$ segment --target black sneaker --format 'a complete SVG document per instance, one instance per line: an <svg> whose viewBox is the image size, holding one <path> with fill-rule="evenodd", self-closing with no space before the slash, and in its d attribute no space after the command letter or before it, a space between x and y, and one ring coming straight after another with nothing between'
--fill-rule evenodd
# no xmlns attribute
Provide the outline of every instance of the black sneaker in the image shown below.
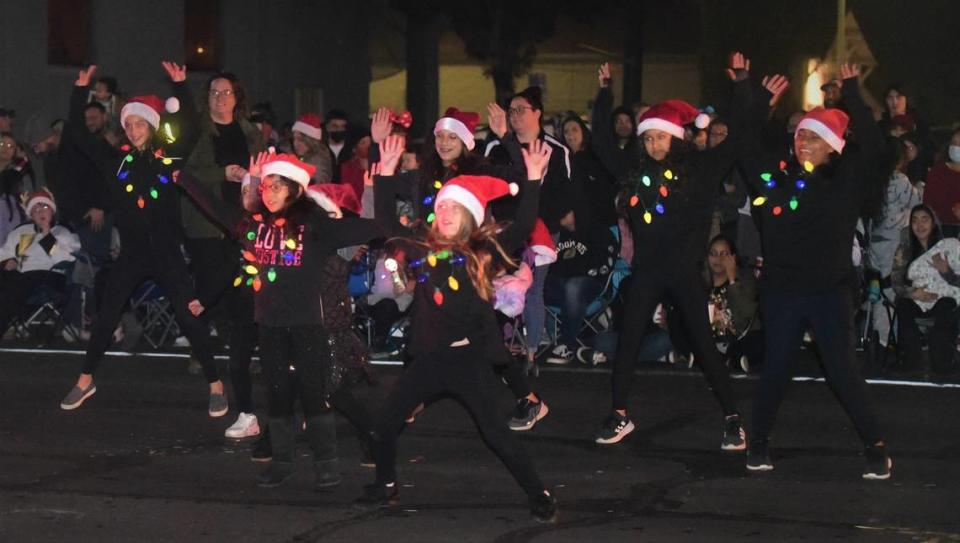
<svg viewBox="0 0 960 543"><path fill-rule="evenodd" d="M261 473L258 477L257 485L264 488L273 488L279 486L294 474L294 464L291 462L282 462L272 461Z"/></svg>
<svg viewBox="0 0 960 543"><path fill-rule="evenodd" d="M264 431L256 441L252 444L251 451L251 461L256 462L268 462L272 460L272 448L268 432Z"/></svg>
<svg viewBox="0 0 960 543"><path fill-rule="evenodd" d="M756 442L751 442L747 450L747 461L746 466L749 471L760 472L772 471L774 466L770 458L768 443L765 441L760 441Z"/></svg>
<svg viewBox="0 0 960 543"><path fill-rule="evenodd" d="M534 402L524 398L518 402L516 407L508 422L509 428L514 431L527 431L533 428L536 423L544 418L549 413L549 409L546 403L542 401Z"/></svg>
<svg viewBox="0 0 960 543"><path fill-rule="evenodd" d="M556 522L558 509L556 500L550 491L546 489L530 498L530 511L532 515L538 522L547 523L552 523Z"/></svg>
<svg viewBox="0 0 960 543"><path fill-rule="evenodd" d="M363 495L354 502L355 507L363 509L371 509L393 507L399 503L398 492L398 486L395 482L384 485L377 483L365 486Z"/></svg>
<svg viewBox="0 0 960 543"><path fill-rule="evenodd" d="M340 484L342 480L339 468L339 461L335 459L314 463L315 474L314 491L325 491Z"/></svg>
<svg viewBox="0 0 960 543"><path fill-rule="evenodd" d="M731 415L724 418L724 428L721 445L721 450L728 451L742 451L746 449L746 437L745 432L742 426L740 415Z"/></svg>
<svg viewBox="0 0 960 543"><path fill-rule="evenodd" d="M366 468L375 468L376 464L373 456L371 440L368 438L360 438L359 443L361 454L360 466Z"/></svg>
<svg viewBox="0 0 960 543"><path fill-rule="evenodd" d="M633 431L635 427L631 420L626 416L622 416L614 411L604 422L594 441L599 444L615 444L619 442Z"/></svg>
<svg viewBox="0 0 960 543"><path fill-rule="evenodd" d="M866 461L866 465L862 477L866 480L886 480L890 478L893 464L892 460L887 453L884 445L872 445L865 448L864 455Z"/></svg>

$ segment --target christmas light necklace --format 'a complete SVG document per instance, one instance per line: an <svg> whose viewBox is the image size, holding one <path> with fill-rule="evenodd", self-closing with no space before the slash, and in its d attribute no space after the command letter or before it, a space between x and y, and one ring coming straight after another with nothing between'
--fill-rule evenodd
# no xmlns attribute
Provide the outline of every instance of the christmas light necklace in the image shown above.
<svg viewBox="0 0 960 543"><path fill-rule="evenodd" d="M129 164L133 162L134 158L130 144L125 144L120 147L120 150L127 153L121 161L116 174L119 181L125 182L129 176L130 172L128 168ZM168 166L172 165L174 160L182 160L182 157L164 157L162 149L157 149L153 154L153 158L161 161L163 165ZM164 123L163 130L163 137L168 144L172 143L177 140L173 135L172 130L169 123ZM153 200L159 199L159 190L155 184L151 184L146 194ZM146 205L146 199L144 194L137 194L136 204L140 209L144 209ZM171 180L169 176L162 174L158 174L157 179L161 185L165 185L169 184ZM126 193L133 193L135 186L128 182L125 186Z"/></svg>
<svg viewBox="0 0 960 543"><path fill-rule="evenodd" d="M451 272L447 279L446 286L451 292L455 292L459 290L459 281L453 276L457 266L463 266L466 262L466 256L449 250L440 250L442 251L432 252L426 256L410 263L410 268L414 270L421 270L416 279L418 284L424 284L429 280L430 274L430 268L435 268L440 261L448 261L451 267ZM439 306L443 305L444 301L444 296L443 291L439 286L434 286L433 301Z"/></svg>
<svg viewBox="0 0 960 543"><path fill-rule="evenodd" d="M813 172L815 168L811 162L805 160L801 170L792 184L796 192L792 190L788 198L774 202L772 196L762 194L752 199L752 206L757 207L768 205L771 215L776 217L781 215L786 210L795 211L799 208L800 199L807 185L807 175ZM785 161L780 161L779 168L782 176L779 180L769 172L762 172L760 177L768 194L782 183L786 186L789 182L790 175Z"/></svg>
<svg viewBox="0 0 960 543"><path fill-rule="evenodd" d="M247 287L252 287L255 292L259 292L263 285L261 275L262 268L258 267L259 263L256 256L250 250L243 250L242 255L246 262L241 271L247 275L246 281L242 274L234 279L233 286L238 287L245 283ZM285 250L281 253L284 265L289 266L293 264L295 260L294 251L298 245L296 238L287 238L283 228L287 222L285 218L278 218L273 221L273 226L281 230L281 238L285 238L283 245ZM262 214L257 213L251 217L257 224L257 229L248 231L245 236L247 240L254 241L260 224L265 222ZM268 282L273 283L277 278L277 270L271 266L266 271L265 275Z"/></svg>
<svg viewBox="0 0 960 543"><path fill-rule="evenodd" d="M630 207L637 207L639 204L643 210L643 219L646 224L651 224L654 217L654 213L661 215L665 214L666 208L664 204L671 191L667 186L667 182L674 181L680 179L669 169L664 170L656 192L656 196L653 202L649 205L640 195L638 189L630 198L629 203ZM647 175L643 175L640 182L646 187L652 186L652 179Z"/></svg>

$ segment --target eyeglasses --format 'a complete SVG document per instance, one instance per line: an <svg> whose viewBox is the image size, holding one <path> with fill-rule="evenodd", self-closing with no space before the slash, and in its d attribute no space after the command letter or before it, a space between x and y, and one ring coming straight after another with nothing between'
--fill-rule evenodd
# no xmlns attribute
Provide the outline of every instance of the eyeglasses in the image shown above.
<svg viewBox="0 0 960 543"><path fill-rule="evenodd" d="M266 191L270 191L271 193L276 195L280 193L285 187L285 185L281 183L274 183L270 184L262 183L258 187L258 191L262 193Z"/></svg>
<svg viewBox="0 0 960 543"><path fill-rule="evenodd" d="M209 93L209 97L213 99L217 99L222 97L228 98L234 95L234 91L227 89L224 90L210 89Z"/></svg>
<svg viewBox="0 0 960 543"><path fill-rule="evenodd" d="M520 106L513 108L509 108L507 111L510 116L522 116L525 110L533 110L534 108L527 106Z"/></svg>
<svg viewBox="0 0 960 543"><path fill-rule="evenodd" d="M709 254L710 257L718 258L722 257L731 256L731 253L726 251L720 251L718 252L714 251L710 251Z"/></svg>
<svg viewBox="0 0 960 543"><path fill-rule="evenodd" d="M0 141L0 148L9 148L11 149L16 147L15 143L6 142L4 141Z"/></svg>

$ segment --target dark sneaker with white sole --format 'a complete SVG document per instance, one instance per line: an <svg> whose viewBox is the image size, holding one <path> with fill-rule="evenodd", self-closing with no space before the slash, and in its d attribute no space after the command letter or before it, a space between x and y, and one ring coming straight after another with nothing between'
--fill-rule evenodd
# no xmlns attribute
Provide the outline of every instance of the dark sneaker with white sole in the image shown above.
<svg viewBox="0 0 960 543"><path fill-rule="evenodd" d="M226 396L222 393L211 393L209 399L208 410L209 416L214 418L221 417L227 414L229 406Z"/></svg>
<svg viewBox="0 0 960 543"><path fill-rule="evenodd" d="M722 438L721 449L725 451L742 451L747 448L746 441L746 435L742 425L741 419L739 415L731 415L724 418L724 430Z"/></svg>
<svg viewBox="0 0 960 543"><path fill-rule="evenodd" d="M629 417L620 415L614 411L604 422L594 441L599 444L615 444L619 442L633 431L635 427Z"/></svg>
<svg viewBox="0 0 960 543"><path fill-rule="evenodd" d="M548 415L549 409L544 401L534 402L526 398L519 401L508 423L509 428L514 431L527 431L533 428L535 424Z"/></svg>
<svg viewBox="0 0 960 543"><path fill-rule="evenodd" d="M765 441L758 441L756 442L751 442L747 450L747 461L746 466L749 471L758 472L767 472L775 469L770 457L768 443Z"/></svg>
<svg viewBox="0 0 960 543"><path fill-rule="evenodd" d="M887 453L884 445L873 445L866 447L864 453L866 464L862 477L866 480L886 480L891 477L893 462Z"/></svg>
<svg viewBox="0 0 960 543"><path fill-rule="evenodd" d="M83 388L75 386L71 389L61 402L60 407L64 410L72 410L77 408L88 398L97 392L95 383L91 382L87 387Z"/></svg>
<svg viewBox="0 0 960 543"><path fill-rule="evenodd" d="M364 493L354 502L354 506L359 509L372 509L392 507L399 503L398 492L398 485L395 483L383 484L376 483L364 486Z"/></svg>

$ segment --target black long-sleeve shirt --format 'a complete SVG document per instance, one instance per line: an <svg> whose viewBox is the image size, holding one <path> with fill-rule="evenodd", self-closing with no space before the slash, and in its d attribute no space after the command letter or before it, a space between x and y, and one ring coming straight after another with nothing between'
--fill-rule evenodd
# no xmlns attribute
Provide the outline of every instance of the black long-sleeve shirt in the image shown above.
<svg viewBox="0 0 960 543"><path fill-rule="evenodd" d="M180 251L183 235L180 218L180 193L173 185L174 171L179 170L197 142L198 134L198 118L190 92L185 83L173 83L173 90L181 105L179 112L162 116L160 126L162 130L168 123L175 140L159 148L149 145L143 150L137 150L128 145L116 149L106 144L101 137L90 133L84 125L84 108L87 102L88 88L75 86L71 97L69 119L64 131L76 147L95 164L99 174L105 179L107 207L114 211L121 244L121 256L144 260L153 260L155 266L163 266L170 262L184 260Z"/></svg>
<svg viewBox="0 0 960 543"><path fill-rule="evenodd" d="M856 78L843 81L842 94L856 142L848 142L840 157L808 174L802 174L802 166L784 155L744 160L748 184L755 197L762 196L768 199L763 205L754 207L754 215L759 217L764 259L760 287L805 294L822 292L846 283L853 278L852 247L855 228L861 206L873 183L879 181L878 168L884 149L883 136L859 94ZM774 189L768 189L760 176L764 173L772 173L774 181L780 180ZM805 187L802 191L798 190L795 177L803 176ZM780 161L786 162L786 172L796 175L788 177L780 173ZM798 204L795 210L788 209L791 197L798 197ZM772 213L778 204L782 210L777 216Z"/></svg>
<svg viewBox="0 0 960 543"><path fill-rule="evenodd" d="M703 151L688 151L676 165L650 160L641 165L641 169L631 181L634 189L623 196L634 241L633 267L636 273L672 274L678 271L697 273L697 265L704 257L708 241L710 216L723 178L745 149L745 141L742 126L751 108L751 88L748 80L734 84L734 101L731 120L731 133L727 139L713 148ZM649 186L643 181L644 177L649 178ZM661 190L666 190L666 197L662 196ZM659 202L661 210L656 207Z"/></svg>
<svg viewBox="0 0 960 543"><path fill-rule="evenodd" d="M492 301L485 301L476 291L467 273L465 265L452 259L460 254L455 251L450 257L424 262L413 270L418 277L411 308L411 336L408 351L414 357L440 351L465 338L472 344L481 346L486 360L499 360L504 352L502 337L498 329ZM521 190L516 219L497 235L498 242L508 255L524 246L536 220L540 189L539 182L526 182ZM375 181L375 220L394 237L411 239L411 231L396 222L393 206L391 179L378 176ZM407 254L408 263L425 257L426 249L420 244L411 244ZM487 248L494 259L499 259L497 250L492 246Z"/></svg>
<svg viewBox="0 0 960 543"><path fill-rule="evenodd" d="M255 321L259 324L274 327L309 326L321 325L323 321L321 294L326 260L340 248L365 243L382 235L382 230L373 220L354 218L332 219L318 206L309 203L309 212L300 225L296 226L285 218L263 213L248 214L214 197L186 172L180 175L179 184L202 210L226 229L231 230L243 245L244 264L239 277L238 287L250 286L254 289Z"/></svg>

